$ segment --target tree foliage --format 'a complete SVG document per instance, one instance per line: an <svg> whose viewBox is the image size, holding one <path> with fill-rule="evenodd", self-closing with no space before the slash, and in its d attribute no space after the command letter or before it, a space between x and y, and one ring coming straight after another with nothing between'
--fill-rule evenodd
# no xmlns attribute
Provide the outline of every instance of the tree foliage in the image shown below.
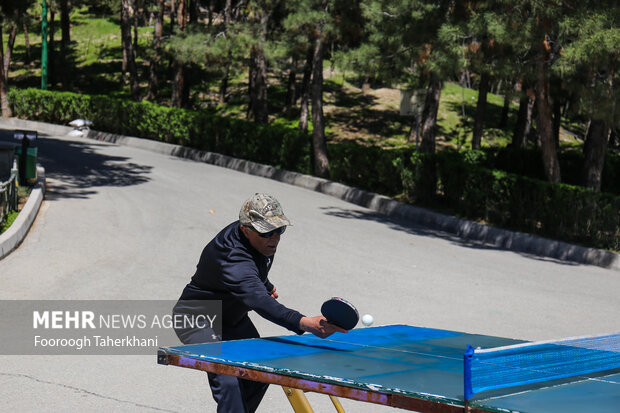
<svg viewBox="0 0 620 413"><path fill-rule="evenodd" d="M128 51L133 45L137 61L135 73L125 85L137 100L146 94L149 99L177 106L200 108L211 95L206 89L219 82L219 104L228 101L230 80L241 76L248 79L242 100L249 118L258 123L267 123L284 114L299 113L299 129L306 130L312 118L315 153L315 172L328 177L329 164L324 146L326 124L322 114L323 96L322 64L326 60L364 85L379 84L406 90L427 89L421 121L422 151L432 153L436 150L437 111L444 81L458 81L479 91L477 109L473 117L472 148L483 148L488 121L485 117L486 96L493 87L505 96L504 128L512 99L522 101L515 136L515 146L535 146L540 149L548 181L559 182L562 178L558 158L558 138L560 126L566 119L583 124L584 152L583 184L594 189L599 188L608 144L618 134L619 114L618 60L620 39L620 6L614 0L556 0L442 1L420 0L299 0L292 2L277 0L122 0L76 0L69 2L73 8L85 6L92 14L112 16L117 22L121 14L121 4L127 4L131 19L124 22L124 44ZM137 25L146 25L151 13L160 15L164 26L150 48L136 48ZM35 1L5 0L0 4L4 33L15 19L15 10L34 5ZM286 82L286 96L272 92ZM69 69L75 63L62 57L60 65ZM50 0L58 12L66 0ZM149 60L149 71L139 65L145 59ZM63 80L61 89L71 89L71 83ZM148 77L149 93L141 92ZM274 98L287 100L274 106ZM461 123L469 122L463 110ZM285 107L283 112L277 113L275 107ZM8 85L6 80L3 85L5 96Z"/></svg>

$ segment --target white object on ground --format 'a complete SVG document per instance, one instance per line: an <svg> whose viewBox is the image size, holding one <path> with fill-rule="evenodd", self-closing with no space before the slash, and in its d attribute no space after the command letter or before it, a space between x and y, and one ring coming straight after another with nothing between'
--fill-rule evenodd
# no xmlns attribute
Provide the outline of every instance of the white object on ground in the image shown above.
<svg viewBox="0 0 620 413"><path fill-rule="evenodd" d="M76 119L70 122L69 121L69 125L74 127L76 128L80 128L92 126L92 122L88 120L80 119Z"/></svg>
<svg viewBox="0 0 620 413"><path fill-rule="evenodd" d="M74 136L79 137L84 136L84 132L83 130L75 129L71 131L66 135L70 136Z"/></svg>

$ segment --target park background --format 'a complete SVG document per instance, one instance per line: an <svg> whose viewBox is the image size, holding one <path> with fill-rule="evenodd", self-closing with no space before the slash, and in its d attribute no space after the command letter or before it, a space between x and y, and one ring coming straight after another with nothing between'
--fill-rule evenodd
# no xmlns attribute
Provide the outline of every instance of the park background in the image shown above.
<svg viewBox="0 0 620 413"><path fill-rule="evenodd" d="M488 246L396 219L305 188L146 150L68 135L70 128L12 118L0 122L8 129L39 129L40 162L45 167L46 196L36 220L20 247L0 262L0 299L111 300L176 299L192 273L204 242L236 217L238 205L256 190L277 194L294 224L287 233L270 276L277 284L281 303L314 315L325 298L335 295L346 297L364 313L373 313L377 325L399 323L536 340L618 331L619 281L617 271ZM522 95L515 92L509 106L506 129L499 128L508 80L496 81L488 98L480 152L470 150L479 92L480 69L465 65L442 69L442 43L432 43L433 36L448 35L456 21L432 27L430 17L461 16L460 3L411 2L409 12L391 3L341 3L337 7L352 6L340 14L355 17L355 9L374 5L365 21L359 44L341 39L326 42L322 89L326 145L331 179L349 182L406 201L465 216L459 206L476 198L480 222L492 222L486 211L494 205L513 218L519 215L505 207L507 200L515 199L516 211L526 207L537 213L534 228L555 238L544 218L579 222L589 233L600 205L617 218L618 208L604 199L614 199L613 162L618 141L608 139L600 193L580 185L590 115L571 98L570 111L563 112L557 150L562 184L547 183L537 137L537 110L532 106L531 138L522 152L511 149ZM63 124L80 117L94 121L93 130L144 137L245 157L287 169L313 173L312 121L308 121L308 133L297 132L301 113L304 54L296 61L296 100L289 114L284 110L288 73L266 46L268 120L265 125L248 114L250 53L254 44L269 44L250 34L238 47L237 72L230 79L225 105L218 100L225 59L214 58L205 64L187 63L199 71L191 76L190 107L180 108L171 103L175 63L183 54L173 49L161 60L158 98L133 102L129 73L122 77L121 6L99 11L76 1L69 10L70 58L61 61L61 4L49 2L48 33L49 68L47 90L43 92L40 53L41 12L37 2L17 2L28 5L31 60L27 63L23 25L19 24L6 82L12 116ZM2 356L0 411L215 411L203 372L157 365L153 356ZM567 87L593 91L613 68L617 12L615 3L497 2L484 4L492 13L520 11L501 42L523 41L526 47L508 60L525 63L530 82L538 72L531 58L548 37L533 36L527 47L527 23L549 21L549 41L562 47L550 66ZM415 146L415 135L408 139L416 118L399 116L399 90L429 89L429 77L417 82L411 70L420 52L430 51L428 73L438 73L442 86L433 133L436 172L446 165L459 169L427 181L412 180L423 173ZM575 25L591 43L584 49L601 70L578 66L578 74L595 79L585 83L554 64L569 56L575 33L566 29L566 22L594 19L600 14L602 26ZM146 23L138 22L137 76L139 97L147 96L150 64L146 54L156 26L148 27L151 10L156 18L156 6L145 14ZM208 5L212 11L213 33L206 39L232 39L232 30L220 36L226 2L203 3L199 24L208 27ZM231 2L231 13L239 5L235 28L257 27L256 3ZM281 389L271 386L260 412L290 411ZM351 66L336 58L336 52L358 51L365 43L377 73L350 54ZM384 30L408 27L409 36L389 44L369 31L373 26ZM285 334L281 328L253 313L253 320L264 337ZM6 53L14 16L3 1L2 35ZM365 412L394 411L380 406L343 400L346 411ZM316 19L337 16L335 3L312 5ZM171 2L166 2L162 44L175 39L169 32ZM469 41L456 31L458 59L444 62L468 63L460 57ZM330 411L329 401L317 394L308 394L318 411ZM91 24L109 25L109 32L79 33ZM436 191L425 198L424 186L410 186L416 182L434 182ZM521 199L504 196L528 182ZM598 94L591 108L603 108L608 95ZM179 36L196 57L208 55ZM277 3L302 12L304 3ZM501 25L482 23L497 32L494 42L498 42ZM583 221L573 219L574 209L588 214ZM270 40L284 23L271 23ZM617 220L601 228L617 232ZM407 26L395 21L394 15L412 23ZM396 56L410 63L399 69ZM308 27L299 20L288 27ZM380 94L395 96L385 104ZM526 94L529 108L535 93ZM450 187L450 177L462 179ZM315 45L302 37L302 46ZM460 80L469 72L470 84Z"/></svg>
<svg viewBox="0 0 620 413"><path fill-rule="evenodd" d="M614 1L497 1L493 2L419 1L139 1L44 1L2 1L2 58L0 95L3 115L63 124L78 118L89 119L97 130L164 141L220 153L334 180L460 217L551 238L616 251L620 249L620 169L617 96L620 7ZM403 96L418 98L405 115L401 101Z"/></svg>

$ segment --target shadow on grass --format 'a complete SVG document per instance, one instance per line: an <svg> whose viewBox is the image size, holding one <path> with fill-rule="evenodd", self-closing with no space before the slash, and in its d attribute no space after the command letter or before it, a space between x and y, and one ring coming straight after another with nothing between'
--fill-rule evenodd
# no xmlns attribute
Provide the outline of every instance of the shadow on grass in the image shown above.
<svg viewBox="0 0 620 413"><path fill-rule="evenodd" d="M61 62L60 43L56 42L53 55L50 56L48 74L48 89L90 94L102 94L130 96L129 87L122 82L122 47L106 47L99 50L98 61L87 64L81 64L77 42L72 42L67 51L66 63ZM9 87L16 87L21 89L41 87L41 46L39 42L30 46L30 59L28 63L25 45L18 45L14 48L11 60L11 69L12 75L9 81ZM148 61L140 60L137 64L139 74L144 78L148 72Z"/></svg>
<svg viewBox="0 0 620 413"><path fill-rule="evenodd" d="M333 104L340 107L356 108L357 107L361 108L368 107L376 103L377 98L371 95L366 95L361 92L348 91L339 85L329 81L324 81L324 92L332 96Z"/></svg>
<svg viewBox="0 0 620 413"><path fill-rule="evenodd" d="M345 110L335 110L325 115L328 123L336 123L344 125L352 132L369 133L378 136L389 138L400 135L408 134L411 125L406 123L410 120L401 116L396 111L362 108L358 111L353 111L348 108Z"/></svg>
<svg viewBox="0 0 620 413"><path fill-rule="evenodd" d="M503 109L503 105L495 104L487 100L485 120L485 128L498 128L500 125ZM467 121L473 128L473 124L476 110L476 103L465 103L465 114ZM462 114L462 106L461 102L451 101L443 103L448 110L455 113ZM509 112L508 125L507 123L506 130L508 131L512 130L514 125L514 120L511 120L510 113L514 112L516 117L516 113L511 107L511 112Z"/></svg>
<svg viewBox="0 0 620 413"><path fill-rule="evenodd" d="M91 94L108 94L117 93L125 91L120 72L122 63L114 61L101 61L73 69L74 76L73 81L74 88L84 93Z"/></svg>
<svg viewBox="0 0 620 413"><path fill-rule="evenodd" d="M325 90L331 102L336 108L325 115L326 120L328 124L334 123L346 125L346 129L352 132L368 133L378 136L389 138L408 134L411 127L411 118L401 116L398 111L391 109L382 110L373 108L378 102L378 98L375 96L353 91L347 90L332 82L326 82L325 86Z"/></svg>

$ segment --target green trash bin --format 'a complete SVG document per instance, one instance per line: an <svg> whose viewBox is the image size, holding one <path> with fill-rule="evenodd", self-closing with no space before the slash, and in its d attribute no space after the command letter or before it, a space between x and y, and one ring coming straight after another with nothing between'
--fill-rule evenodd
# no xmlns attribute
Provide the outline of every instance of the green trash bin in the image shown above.
<svg viewBox="0 0 620 413"><path fill-rule="evenodd" d="M18 174L18 181L20 185L33 185L37 180L37 169L36 167L38 154L37 139L38 135L37 131L15 130L14 135L15 140L21 141L21 146L17 146L15 149L15 154L17 161L19 173Z"/></svg>
<svg viewBox="0 0 620 413"><path fill-rule="evenodd" d="M36 168L38 153L38 147L30 148L26 148L26 155L24 160L22 157L22 147L15 147L15 155L17 159L19 172L19 185L32 185L36 183L37 177L37 168Z"/></svg>

